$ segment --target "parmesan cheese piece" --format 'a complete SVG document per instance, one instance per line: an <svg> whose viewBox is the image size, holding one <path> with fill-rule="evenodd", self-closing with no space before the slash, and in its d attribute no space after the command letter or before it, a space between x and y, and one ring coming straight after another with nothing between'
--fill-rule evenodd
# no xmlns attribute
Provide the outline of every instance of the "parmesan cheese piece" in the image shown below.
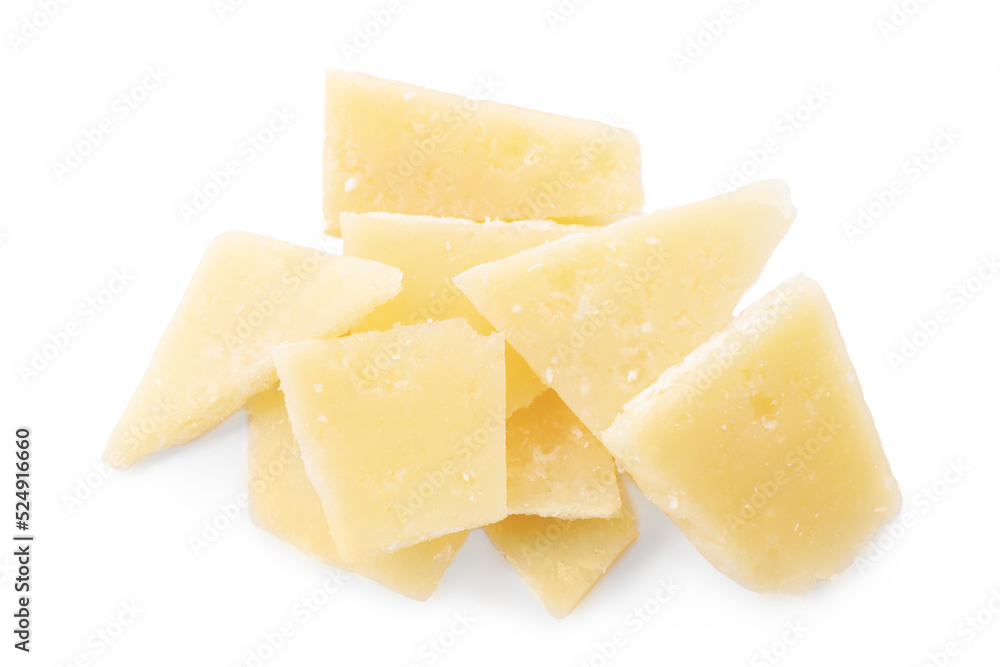
<svg viewBox="0 0 1000 667"><path fill-rule="evenodd" d="M759 275L771 252L790 226L795 213L783 183L768 180L710 200L617 222L584 235L574 235L456 275L454 283L540 376L595 434L606 428L627 401L720 328L729 319L736 304Z"/></svg>
<svg viewBox="0 0 1000 667"><path fill-rule="evenodd" d="M249 233L229 232L216 237L209 246L155 352L149 366L112 435L103 456L107 465L123 470L142 456L195 439L239 409L251 396L272 386L277 380L270 349L279 344L344 333L372 309L398 293L402 284L399 269L352 257L337 257L320 251Z"/></svg>
<svg viewBox="0 0 1000 667"><path fill-rule="evenodd" d="M817 283L797 276L742 313L723 330L628 403L602 439L648 497L665 511L719 570L754 591L800 592L842 571L873 532L896 515L902 502L831 308Z"/></svg>
<svg viewBox="0 0 1000 667"><path fill-rule="evenodd" d="M330 534L319 496L307 476L285 407L283 395L276 387L251 397L246 406L249 417L249 469L250 475L249 514L256 524L309 555L337 568L357 573L411 598L425 601L435 589L441 577L463 544L467 535L464 531L407 547L389 554L366 557L349 564L342 559Z"/></svg>
<svg viewBox="0 0 1000 667"><path fill-rule="evenodd" d="M587 227L560 225L549 221L491 222L479 223L461 219L379 213L367 214L342 214L341 221L345 254L369 259L400 268L403 273L403 288L398 295L372 312L355 328L355 332L388 329L398 323L411 324L454 318L465 318L479 333L488 334L495 330L449 279L477 265L497 260L574 233L589 232ZM508 346L506 351L507 415L528 404L546 388L522 358Z"/></svg>
<svg viewBox="0 0 1000 667"><path fill-rule="evenodd" d="M592 121L574 119L492 102L471 99L356 73L327 71L326 130L324 149L324 210L329 233L338 234L339 213L380 211L481 220L489 218L507 220L612 214L636 210L643 205L639 142L630 131Z"/></svg>
<svg viewBox="0 0 1000 667"><path fill-rule="evenodd" d="M613 459L597 438L586 428L553 391L548 390L526 407L514 413L507 423L507 503L510 514L526 514L567 519L607 517L619 511L621 504Z"/></svg>
<svg viewBox="0 0 1000 667"><path fill-rule="evenodd" d="M391 331L363 333L324 341L307 341L274 349L274 355L290 418L309 477L320 496L330 529L342 557L349 562L493 522L506 516L505 434L503 340L498 333L483 337L463 321L454 319L436 323L397 327Z"/></svg>
<svg viewBox="0 0 1000 667"><path fill-rule="evenodd" d="M513 515L485 529L493 544L539 597L549 612L557 618L563 618L576 607L620 556L639 537L635 521L624 490L622 490L622 509L615 517L571 520L523 515Z"/></svg>

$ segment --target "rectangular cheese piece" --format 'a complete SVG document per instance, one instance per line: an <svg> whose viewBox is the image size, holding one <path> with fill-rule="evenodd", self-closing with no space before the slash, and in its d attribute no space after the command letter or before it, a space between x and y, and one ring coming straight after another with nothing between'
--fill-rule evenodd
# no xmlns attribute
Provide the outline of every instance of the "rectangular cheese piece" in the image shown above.
<svg viewBox="0 0 1000 667"><path fill-rule="evenodd" d="M371 332L323 341L307 341L273 350L290 419L309 477L320 496L331 532L342 557L349 562L493 522L506 515L505 433L503 339L498 333L483 337L463 321L454 319L436 323L397 327L389 332Z"/></svg>
<svg viewBox="0 0 1000 667"><path fill-rule="evenodd" d="M487 101L480 101L356 73L328 70L327 75L326 122L324 153L324 211L330 233L337 234L340 212L385 212L465 218L480 221L490 218L508 220L612 214L640 209L643 202L640 149L637 137L625 129Z"/></svg>
<svg viewBox="0 0 1000 667"><path fill-rule="evenodd" d="M608 517L619 511L621 506L614 462L610 454L552 390L547 390L528 406L515 412L507 424L507 503L510 514L527 514L568 519Z"/></svg>
<svg viewBox="0 0 1000 667"><path fill-rule="evenodd" d="M574 235L462 273L453 279L457 286L527 362L593 432L598 434L609 425L624 403L722 327L747 289L755 282L773 250L788 229L795 215L784 183L767 180L714 199L614 223L585 235Z"/></svg>
<svg viewBox="0 0 1000 667"><path fill-rule="evenodd" d="M797 592L813 587L817 580L831 578L851 564L853 556L876 530L898 513L902 501L830 306L818 284L802 276L792 279L741 314L722 331L628 403L611 428L602 435L605 443L647 496L664 510L718 569L746 587L759 591Z"/></svg>
<svg viewBox="0 0 1000 667"><path fill-rule="evenodd" d="M369 314L353 331L386 330L398 323L411 324L454 318L464 318L480 333L489 334L495 330L449 279L477 265L497 260L569 235L589 231L586 227L562 225L547 221L493 222L478 223L462 219L379 213L366 214L342 214L341 221L345 255L361 257L400 268L403 273L403 288L398 295ZM508 346L506 351L507 401L508 415L527 404L546 388L522 358Z"/></svg>
<svg viewBox="0 0 1000 667"><path fill-rule="evenodd" d="M402 275L398 269L355 257L341 257L266 237L242 232L227 232L212 240L125 411L107 444L103 460L113 468L124 469L143 456L196 438L241 408L248 398L277 382L271 350L274 346L302 340L343 334L375 307L400 292Z"/></svg>
<svg viewBox="0 0 1000 667"><path fill-rule="evenodd" d="M330 534L320 498L308 477L285 408L284 397L276 387L250 398L246 406L249 417L249 468L250 476L249 513L256 524L309 555L337 568L362 575L406 596L419 600L428 598L465 540L467 532L460 532L400 549L392 553L361 558L350 565L343 560Z"/></svg>
<svg viewBox="0 0 1000 667"><path fill-rule="evenodd" d="M550 613L557 618L563 618L573 610L639 535L625 492L622 488L622 508L618 515L610 518L601 518L570 520L522 515L513 515L485 529L492 542L505 558L536 593Z"/></svg>

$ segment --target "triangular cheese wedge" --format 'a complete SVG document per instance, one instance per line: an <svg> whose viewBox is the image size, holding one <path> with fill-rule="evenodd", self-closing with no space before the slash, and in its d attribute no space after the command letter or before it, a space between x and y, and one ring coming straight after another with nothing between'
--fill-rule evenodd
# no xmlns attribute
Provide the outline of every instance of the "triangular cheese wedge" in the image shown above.
<svg viewBox="0 0 1000 667"><path fill-rule="evenodd" d="M493 544L514 567L523 580L533 589L550 613L557 618L563 618L576 607L638 536L634 515L624 490L621 489L622 508L616 517L572 520L522 515L513 515L485 529Z"/></svg>
<svg viewBox="0 0 1000 667"><path fill-rule="evenodd" d="M572 234L591 231L585 227L558 224L548 221L492 222L479 223L461 219L379 213L366 214L343 214L341 218L344 254L369 259L400 268L403 273L403 289L398 295L372 312L355 328L355 332L389 329L397 323L410 324L464 317L479 333L487 334L495 331L489 323L451 282L452 277L477 265L494 261ZM546 388L520 356L508 347L506 352L507 400L508 415L527 404Z"/></svg>
<svg viewBox="0 0 1000 667"><path fill-rule="evenodd" d="M584 235L575 235L470 270L454 278L454 282L548 386L553 388L592 432L599 433L610 424L625 402L722 327L747 289L755 282L773 250L788 229L795 215L784 183L768 180L710 200L617 222Z"/></svg>
<svg viewBox="0 0 1000 667"><path fill-rule="evenodd" d="M428 598L465 540L467 533L461 532L411 546L389 554L364 558L349 564L342 559L330 534L319 496L307 476L285 407L284 397L276 387L250 398L246 406L249 417L249 468L250 476L249 513L256 524L309 555L340 569L357 573L411 598L424 600Z"/></svg>
<svg viewBox="0 0 1000 667"><path fill-rule="evenodd" d="M309 477L320 496L330 530L342 557L349 562L493 522L507 515L506 502L503 338L496 333L484 337L461 320L453 319L435 323L396 327L390 331L362 333L324 341L306 341L273 350L289 416Z"/></svg>
<svg viewBox="0 0 1000 667"><path fill-rule="evenodd" d="M324 210L330 233L337 234L341 212L386 212L466 218L481 221L488 218L508 220L612 214L640 209L643 202L639 143L634 134L621 128L482 100L471 99L356 73L331 70L327 71L326 132L324 151Z"/></svg>
<svg viewBox="0 0 1000 667"><path fill-rule="evenodd" d="M759 591L799 592L841 572L875 531L898 513L902 501L831 308L819 286L803 276L792 279L736 317L727 327L629 402L602 438L649 499L662 508L717 568L746 587Z"/></svg>
<svg viewBox="0 0 1000 667"><path fill-rule="evenodd" d="M134 393L105 450L104 462L121 470L147 454L190 441L223 421L255 394L274 384L277 379L270 350L278 344L344 333L372 309L397 294L401 286L400 270L358 258L337 256L255 234L231 231L215 238L209 246L154 353L150 365Z"/></svg>
<svg viewBox="0 0 1000 667"><path fill-rule="evenodd" d="M621 506L614 462L610 454L552 390L547 390L530 404L514 413L507 422L507 503L510 514L524 514L571 519L608 517L619 511Z"/></svg>

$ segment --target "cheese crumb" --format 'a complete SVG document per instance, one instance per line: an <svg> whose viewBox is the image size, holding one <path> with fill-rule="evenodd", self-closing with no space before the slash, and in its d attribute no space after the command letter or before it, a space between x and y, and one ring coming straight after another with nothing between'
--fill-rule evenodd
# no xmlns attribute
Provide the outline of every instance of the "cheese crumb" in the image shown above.
<svg viewBox="0 0 1000 667"><path fill-rule="evenodd" d="M345 181L344 188L345 192L350 192L354 190L358 186L359 182L356 177L350 177Z"/></svg>
<svg viewBox="0 0 1000 667"><path fill-rule="evenodd" d="M321 423L328 424L328 420L326 416L322 413L318 413L318 417L317 418Z"/></svg>
<svg viewBox="0 0 1000 667"><path fill-rule="evenodd" d="M319 393L323 392L323 388L322 384L314 384L314 392Z"/></svg>

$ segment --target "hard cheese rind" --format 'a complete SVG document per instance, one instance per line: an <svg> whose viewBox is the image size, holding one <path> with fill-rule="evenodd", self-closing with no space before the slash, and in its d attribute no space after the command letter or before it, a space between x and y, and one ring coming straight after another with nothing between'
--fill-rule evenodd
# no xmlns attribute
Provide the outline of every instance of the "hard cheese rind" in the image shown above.
<svg viewBox="0 0 1000 667"><path fill-rule="evenodd" d="M512 346L595 434L609 425L624 403L723 326L747 289L754 283L774 248L787 231L795 215L784 183L768 180L714 199L617 222L586 235L573 236L461 273L453 281Z"/></svg>
<svg viewBox="0 0 1000 667"><path fill-rule="evenodd" d="M441 577L466 539L467 532L456 533L401 549L389 554L368 557L349 564L342 559L330 534L319 496L307 476L285 407L283 395L276 387L250 398L246 406L249 417L249 459L250 481L249 508L251 517L257 525L312 556L337 568L357 573L411 598L425 601L435 589Z"/></svg>
<svg viewBox="0 0 1000 667"><path fill-rule="evenodd" d="M592 121L574 119L487 101L480 101L356 73L327 71L326 130L324 149L324 210L330 233L337 233L340 213L380 211L481 220L489 218L507 220L612 214L636 210L643 205L639 140L629 131Z"/></svg>
<svg viewBox="0 0 1000 667"><path fill-rule="evenodd" d="M399 327L387 332L370 332L324 341L307 341L273 350L287 408L310 480L319 494L333 538L347 562L493 522L506 515L503 344L501 335L482 336L460 319L436 323Z"/></svg>
<svg viewBox="0 0 1000 667"><path fill-rule="evenodd" d="M535 592L552 615L560 619L570 613L590 591L619 557L639 537L632 510L622 489L622 508L618 515L610 518L567 520L534 516L512 515L497 523L486 527L486 531L495 546Z"/></svg>
<svg viewBox="0 0 1000 667"><path fill-rule="evenodd" d="M752 590L792 592L808 589L819 579L831 578L850 564L853 555L879 527L898 513L901 499L831 309L819 286L803 276L789 281L735 318L725 329L631 401L602 438L646 495L664 510L718 569Z"/></svg>
<svg viewBox="0 0 1000 667"><path fill-rule="evenodd" d="M528 406L514 413L507 422L507 503L510 514L526 514L567 519L607 517L619 511L621 506L614 462L610 454L552 390L547 390Z"/></svg>
<svg viewBox="0 0 1000 667"><path fill-rule="evenodd" d="M402 275L398 269L358 258L334 256L312 249L249 233L227 232L212 240L157 348L148 368L111 437L104 454L105 463L121 470L147 454L189 441L218 424L241 407L249 397L272 386L277 380L270 349L279 344L343 333L374 308L400 291Z"/></svg>
<svg viewBox="0 0 1000 667"><path fill-rule="evenodd" d="M640 210L611 214L596 215L579 217L563 217L551 218L551 220L560 224L567 224L590 227L603 227L620 220L641 215Z"/></svg>
<svg viewBox="0 0 1000 667"><path fill-rule="evenodd" d="M461 219L379 213L367 214L345 214L341 216L344 253L376 261L400 268L403 272L403 289L398 295L372 312L355 328L355 332L388 329L398 323L409 324L463 317L480 333L489 334L495 330L450 280L455 275L480 264L491 262L572 234L589 232L587 227L562 225L547 221L493 222L478 223ZM546 388L523 359L508 346L506 351L507 415L528 404Z"/></svg>

